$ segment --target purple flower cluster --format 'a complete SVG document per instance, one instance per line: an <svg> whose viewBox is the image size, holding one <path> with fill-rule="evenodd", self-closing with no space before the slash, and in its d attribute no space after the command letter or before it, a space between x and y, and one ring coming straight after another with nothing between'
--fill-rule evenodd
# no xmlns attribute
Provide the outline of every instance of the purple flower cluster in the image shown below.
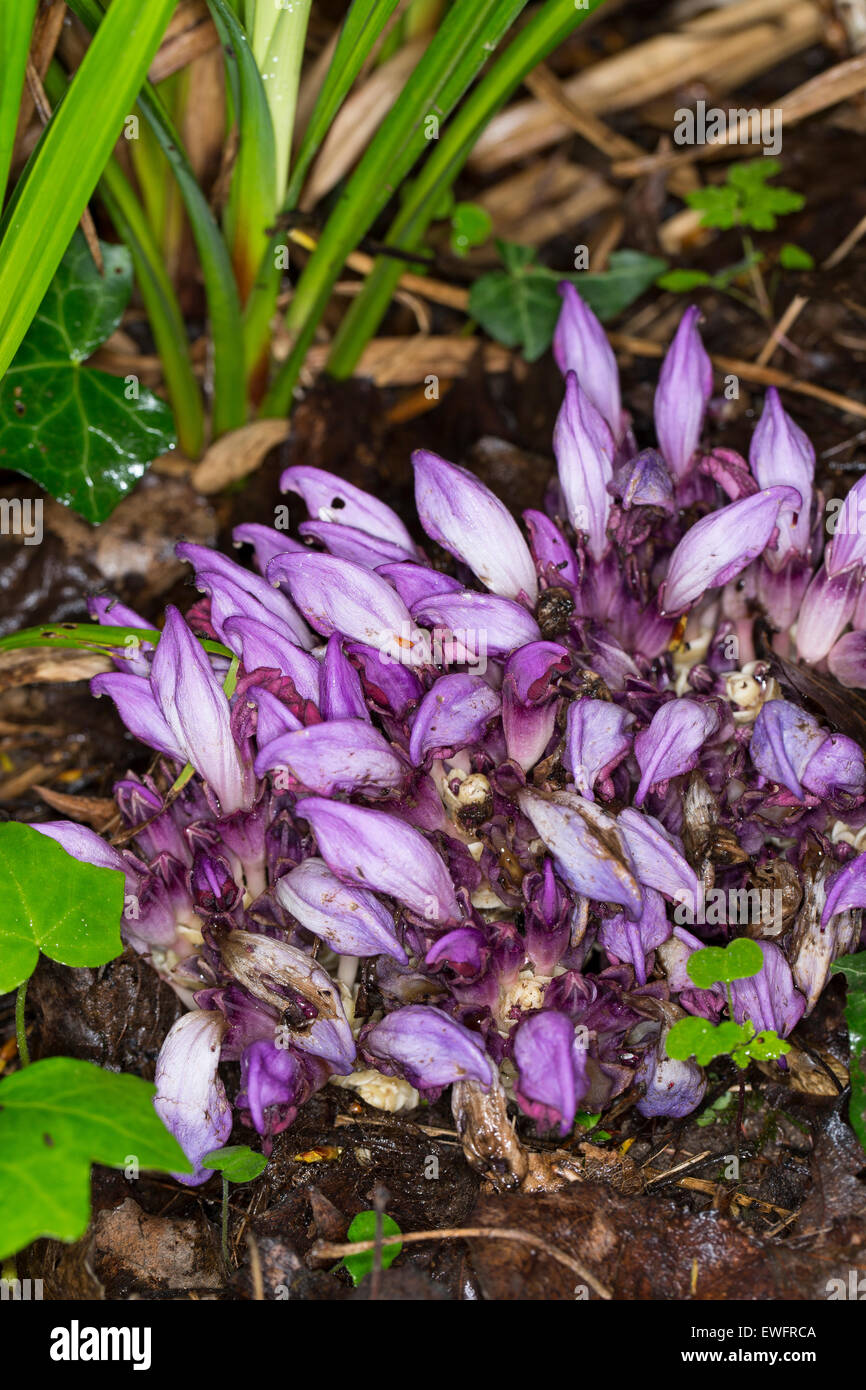
<svg viewBox="0 0 866 1390"><path fill-rule="evenodd" d="M127 880L126 938L175 988L191 1010L172 1029L159 1056L157 1106L203 1177L202 1156L226 1140L233 1121L219 1062L240 1063L235 1112L266 1139L291 1124L304 1100L331 1079L393 1110L454 1088L503 1095L544 1128L569 1133L578 1110L600 1111L628 1092L643 1116L682 1116L700 1104L707 1083L699 1066L667 1057L665 1033L686 1012L718 1020L729 1006L721 989L696 989L685 967L697 947L746 933L761 941L764 969L732 991L734 1017L786 1035L818 1000L833 959L859 942L866 886L866 771L862 749L786 696L754 644L758 616L774 630L776 648L859 686L866 676L866 537L838 528L826 550L812 446L770 390L747 459L702 443L713 372L689 308L662 366L654 408L658 448L639 449L621 404L616 364L600 324L568 285L554 346L566 389L553 440L559 475L523 529L475 475L424 450L414 456L417 514L430 543L423 550L387 505L314 466L290 467L281 482L309 511L297 541L262 524L238 527L258 573L203 546L179 545L203 596L186 617L170 607L158 646L117 654L116 672L94 679L134 734L157 753L152 776L121 780L115 793L134 848L118 851L78 825L41 825L77 857L123 869ZM98 619L144 626L136 616L96 599ZM207 655L199 637L218 641L238 659Z"/></svg>

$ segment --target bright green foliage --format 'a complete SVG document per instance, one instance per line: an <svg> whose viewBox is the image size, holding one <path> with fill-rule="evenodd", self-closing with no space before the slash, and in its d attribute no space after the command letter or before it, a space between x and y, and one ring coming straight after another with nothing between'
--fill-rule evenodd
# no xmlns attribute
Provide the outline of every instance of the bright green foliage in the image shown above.
<svg viewBox="0 0 866 1390"><path fill-rule="evenodd" d="M228 1182L236 1184L246 1183L255 1179L262 1173L267 1165L268 1158L245 1145L236 1145L217 1149L205 1155L200 1164L202 1168L220 1171Z"/></svg>
<svg viewBox="0 0 866 1390"><path fill-rule="evenodd" d="M153 1107L154 1086L137 1077L109 1072L85 1061L57 1057L36 1062L0 1082L0 1258L5 1258L42 1236L73 1242L84 1234L90 1215L90 1167L93 1162L121 1169L134 1165L134 1174L146 1169L184 1173L193 1171L175 1138L166 1130Z"/></svg>
<svg viewBox="0 0 866 1390"><path fill-rule="evenodd" d="M78 967L100 965L121 954L119 927L124 905L124 875L118 871L77 861L52 839L27 825L10 822L0 826L0 994L13 990L29 978L36 966L40 951L61 964Z"/></svg>
<svg viewBox="0 0 866 1390"><path fill-rule="evenodd" d="M377 1214L372 1210L367 1210L359 1213L353 1220L348 1230L347 1237L348 1242L358 1242L372 1240L376 1238ZM346 1267L356 1287L372 1270L374 1265L374 1250L351 1255L347 1255L341 1263ZM381 1246L381 1266L385 1270L393 1263L402 1249L402 1242ZM382 1236L392 1236L401 1234L400 1228L392 1218L386 1214L382 1216Z"/></svg>
<svg viewBox="0 0 866 1390"><path fill-rule="evenodd" d="M703 211L702 225L724 229L736 226L750 227L756 230L774 230L777 218L800 210L805 204L804 196L783 187L768 187L768 181L782 169L778 160L762 157L755 160L730 165L725 183L693 191L686 195L686 201L690 207Z"/></svg>
<svg viewBox="0 0 866 1390"><path fill-rule="evenodd" d="M9 370L0 383L0 461L34 479L92 523L103 521L156 457L174 447L175 433L170 407L135 382L130 391L124 379L83 366L85 362L118 326L132 288L131 256L125 247L102 244L105 274L100 275L80 230L74 237Z"/></svg>
<svg viewBox="0 0 866 1390"><path fill-rule="evenodd" d="M708 1106L697 1118L695 1122L699 1127L705 1127L723 1119L723 1115L731 1106L733 1098L731 1091L726 1091Z"/></svg>
<svg viewBox="0 0 866 1390"><path fill-rule="evenodd" d="M763 954L757 943L746 937L733 939L726 947L707 947L694 951L688 959L687 972L694 984L703 989L712 988L716 983L728 984L739 979L749 978L759 973L763 966Z"/></svg>
<svg viewBox="0 0 866 1390"><path fill-rule="evenodd" d="M535 361L550 346L562 302L557 287L565 279L574 284L585 301L603 322L609 320L629 305L652 284L665 267L664 260L631 250L612 252L607 271L563 274L538 264L534 248L511 243L497 242L505 269L481 276L472 286L469 303L469 312L493 338L509 347L521 347L526 360Z"/></svg>
<svg viewBox="0 0 866 1390"><path fill-rule="evenodd" d="M866 1061L866 952L843 956L830 967L834 973L845 973L847 984L847 995L845 1011L849 1034L850 1059L849 1064L852 1094L849 1110L850 1121L862 1146L866 1151L866 1071L863 1066Z"/></svg>
<svg viewBox="0 0 866 1390"><path fill-rule="evenodd" d="M732 1020L715 1025L705 1018L690 1016L675 1023L666 1036L666 1049L669 1056L676 1060L686 1060L693 1056L700 1066L706 1066L718 1056L730 1056L739 1069L746 1069L750 1060L774 1060L790 1051L790 1044L779 1038L774 1030L764 1030L756 1034L749 1020L740 1025Z"/></svg>
<svg viewBox="0 0 866 1390"><path fill-rule="evenodd" d="M779 250L779 262L782 267L789 270L810 270L814 268L815 262L811 254L801 246L791 243L785 243Z"/></svg>
<svg viewBox="0 0 866 1390"><path fill-rule="evenodd" d="M456 204L451 215L451 249L457 255L464 256L471 248L482 245L491 235L493 224L490 214L480 205L470 202L461 202Z"/></svg>

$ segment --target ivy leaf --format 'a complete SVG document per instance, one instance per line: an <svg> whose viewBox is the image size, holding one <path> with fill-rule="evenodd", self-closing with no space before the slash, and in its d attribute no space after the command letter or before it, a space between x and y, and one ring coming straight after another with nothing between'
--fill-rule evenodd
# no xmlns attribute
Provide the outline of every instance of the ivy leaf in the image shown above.
<svg viewBox="0 0 866 1390"><path fill-rule="evenodd" d="M247 1145L236 1145L214 1150L206 1155L201 1161L200 1167L221 1171L229 1182L237 1184L252 1181L262 1173L267 1165L267 1157L254 1151Z"/></svg>
<svg viewBox="0 0 866 1390"><path fill-rule="evenodd" d="M849 1109L849 1118L862 1147L866 1151L866 1071L863 1066L866 1061L866 952L843 956L831 966L832 972L845 974L847 982L847 992L845 1014L849 1032L849 1042L850 1054L849 1065L852 1093Z"/></svg>
<svg viewBox="0 0 866 1390"><path fill-rule="evenodd" d="M146 1169L188 1173L193 1170L176 1140L163 1125L152 1105L155 1086L137 1077L109 1072L89 1062L59 1056L33 1063L0 1083L0 1260L44 1236L74 1242L84 1233L90 1217L90 1166L94 1162L121 1169L134 1162L137 1171Z"/></svg>
<svg viewBox="0 0 866 1390"><path fill-rule="evenodd" d="M147 389L136 386L137 398L129 399L124 379L82 365L118 326L133 285L131 258L126 247L101 244L105 275L98 273L82 233L78 230L0 387L0 464L10 466L44 486L59 501L74 508L90 522L101 523L141 477L150 461L174 447L176 439L171 409Z"/></svg>
<svg viewBox="0 0 866 1390"><path fill-rule="evenodd" d="M708 989L717 983L728 984L735 980L751 977L759 973L763 966L763 955L757 943L746 937L733 939L726 947L706 947L692 952L687 963L687 973L694 984L703 989Z"/></svg>
<svg viewBox="0 0 866 1390"><path fill-rule="evenodd" d="M561 306L558 284L566 279L575 285L582 297L603 322L611 319L639 297L666 268L666 261L631 250L612 252L607 271L563 274L538 264L534 248L499 242L498 246L505 268L481 276L472 287L469 298L469 311L491 337L509 347L522 348L525 359L534 362L550 346Z"/></svg>
<svg viewBox="0 0 866 1390"><path fill-rule="evenodd" d="M120 871L79 862L53 840L24 824L9 822L0 826L0 994L17 988L35 969L40 951L61 964L76 967L101 965L119 955L122 949L119 927L124 905L124 876Z"/></svg>
<svg viewBox="0 0 866 1390"><path fill-rule="evenodd" d="M356 1216L349 1227L346 1240L350 1242L373 1240L376 1236L377 1214L372 1210L365 1210ZM370 1251L346 1256L341 1263L346 1267L356 1287L364 1277L372 1271L375 1251ZM402 1242L381 1246L381 1264L383 1269L390 1267L402 1249ZM382 1235L401 1235L400 1228L392 1218L386 1214L382 1216Z"/></svg>

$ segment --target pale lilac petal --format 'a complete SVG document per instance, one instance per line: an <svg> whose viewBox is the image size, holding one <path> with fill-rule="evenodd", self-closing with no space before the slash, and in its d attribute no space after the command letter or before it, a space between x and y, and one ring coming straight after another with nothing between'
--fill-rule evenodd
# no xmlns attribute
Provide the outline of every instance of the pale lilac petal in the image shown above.
<svg viewBox="0 0 866 1390"><path fill-rule="evenodd" d="M221 1040L226 1025L223 1016L217 1012L194 1010L177 1020L167 1034L156 1062L154 1107L166 1127L175 1137L195 1170L193 1174L173 1174L183 1185L196 1186L207 1180L214 1170L201 1168L201 1162L206 1154L225 1145L231 1133L232 1117L224 1086L218 1074Z"/></svg>
<svg viewBox="0 0 866 1390"><path fill-rule="evenodd" d="M281 735L273 742L261 748L255 762L256 775L261 776L276 768L286 768L295 782L309 791L330 796L337 792L348 793L359 791L375 795L399 789L406 779L408 769L384 737L369 723L353 719L344 719L315 724Z"/></svg>
<svg viewBox="0 0 866 1390"><path fill-rule="evenodd" d="M347 887L336 878L322 859L310 857L278 880L275 891L280 905L307 930L324 940L337 953L364 957L384 954L402 962L407 962L406 952L397 939L392 915L374 895L362 889Z"/></svg>
<svg viewBox="0 0 866 1390"><path fill-rule="evenodd" d="M764 551L776 527L779 509L782 504L799 505L800 494L794 488L774 487L740 500L707 515L692 526L678 544L672 554L662 592L661 612L670 616L684 612L709 590L727 584Z"/></svg>
<svg viewBox="0 0 866 1390"><path fill-rule="evenodd" d="M826 898L821 917L821 926L825 927L835 915L853 909L866 908L866 853L862 853L846 864L827 881Z"/></svg>
<svg viewBox="0 0 866 1390"><path fill-rule="evenodd" d="M571 669L571 656L567 648L558 643L550 641L538 641L524 646L512 653L505 666L505 678L513 681L515 695L522 704L535 704L546 700L551 692L554 673L563 674Z"/></svg>
<svg viewBox="0 0 866 1390"><path fill-rule="evenodd" d="M297 610L287 597L264 578L251 572L220 553L207 547L182 542L175 547L178 557L191 563L195 570L197 587L209 594L217 615L214 627L219 631L219 622L231 616L255 617L266 622L270 614L281 623L281 629L298 645L309 651L316 643Z"/></svg>
<svg viewBox="0 0 866 1390"><path fill-rule="evenodd" d="M576 558L572 549L555 523L542 512L530 509L522 513L530 536L531 550L539 572L547 577L550 582L577 586L580 577ZM555 577L548 572L555 571Z"/></svg>
<svg viewBox="0 0 866 1390"><path fill-rule="evenodd" d="M493 1082L493 1067L485 1052L480 1038L441 1010L432 1006L410 1005L390 1013L367 1033L362 1040L365 1051L398 1069L405 1078L420 1091L438 1089L459 1080L474 1078L486 1088Z"/></svg>
<svg viewBox="0 0 866 1390"><path fill-rule="evenodd" d="M866 475L859 477L845 497L844 505L834 519L832 538L827 548L825 559L827 572L834 577L866 561Z"/></svg>
<svg viewBox="0 0 866 1390"><path fill-rule="evenodd" d="M521 810L533 822L539 835L555 859L559 873L575 891L596 901L618 903L633 920L638 920L642 910L642 897L635 864L615 820L584 798L568 792L553 793L547 796L525 789L516 796Z"/></svg>
<svg viewBox="0 0 866 1390"><path fill-rule="evenodd" d="M617 468L614 480L615 488L622 501L623 508L627 511L636 506L653 506L673 515L676 510L673 482L661 454L655 449L646 449Z"/></svg>
<svg viewBox="0 0 866 1390"><path fill-rule="evenodd" d="M689 912L694 913L701 898L701 892L697 875L683 855L681 842L666 830L657 819L632 807L627 807L619 815L618 822L630 850L641 883L688 907Z"/></svg>
<svg viewBox="0 0 866 1390"><path fill-rule="evenodd" d="M113 869L124 874L126 893L136 893L139 876L119 852L96 832L85 826L69 821L62 820L36 823L31 824L33 829L57 842L74 859L97 867Z"/></svg>
<svg viewBox="0 0 866 1390"><path fill-rule="evenodd" d="M132 734L147 745L182 763L187 761L183 747L165 719L157 703L150 679L146 676L116 672L98 675L90 681L90 691L95 696L108 695L114 702L121 719Z"/></svg>
<svg viewBox="0 0 866 1390"><path fill-rule="evenodd" d="M672 927L667 917L664 900L657 891L647 887L644 892L643 912L637 922L630 921L624 913L602 921L599 937L600 943L608 953L617 959L632 964L638 985L645 985L647 978L647 958L652 951L670 938L672 934Z"/></svg>
<svg viewBox="0 0 866 1390"><path fill-rule="evenodd" d="M256 706L257 712L256 738L259 747L263 748L283 734L303 728L303 724L276 695L260 686L252 686L245 693L243 698Z"/></svg>
<svg viewBox="0 0 866 1390"><path fill-rule="evenodd" d="M772 942L758 940L758 944L764 956L764 966L756 976L733 981L731 985L734 1019L741 1024L748 1020L759 1031L763 1029L774 1030L782 1037L787 1037L803 1015L806 1002L804 998L795 988L791 969L782 951Z"/></svg>
<svg viewBox="0 0 866 1390"><path fill-rule="evenodd" d="M566 1014L551 1009L522 1020L515 1031L513 1055L517 1073L514 1096L523 1110L534 1119L541 1131L557 1128L561 1138L569 1133L574 1123L578 1103L585 1097L590 1085L586 1072L587 1051L578 1041L573 1022Z"/></svg>
<svg viewBox="0 0 866 1390"><path fill-rule="evenodd" d="M762 489L785 484L793 486L801 494L801 503L796 506L789 504L783 505L778 515L779 537L776 549L767 552L765 559L771 569L779 569L792 551L805 555L809 550L810 517L815 465L815 451L804 431L800 429L783 408L776 388L770 387L767 392L763 412L752 436L749 459L756 480Z"/></svg>
<svg viewBox="0 0 866 1390"><path fill-rule="evenodd" d="M415 554L414 547L411 552L404 547L357 529L336 522L316 521L305 521L298 528L299 534L306 538L310 537L324 545L331 554L375 569L384 564L408 560Z"/></svg>
<svg viewBox="0 0 866 1390"><path fill-rule="evenodd" d="M107 596L94 596L87 600L88 614L101 625L154 631L153 625L148 623L132 609ZM113 658L119 670L147 677L150 670L150 660L154 648L152 643L143 641L137 644L130 642L113 650Z"/></svg>
<svg viewBox="0 0 866 1390"><path fill-rule="evenodd" d="M668 1057L665 1047L665 1038L667 1030L663 1029L658 1044L645 1053L635 1073L635 1081L645 1086L645 1095L637 1102L636 1109L644 1118L665 1117L677 1119L683 1118L697 1108L706 1093L706 1076L694 1060L680 1061Z"/></svg>
<svg viewBox="0 0 866 1390"><path fill-rule="evenodd" d="M692 306L685 311L661 367L654 403L656 434L661 452L676 480L682 480L688 472L699 443L707 404L712 393L712 365L704 347L697 326L701 310Z"/></svg>
<svg viewBox="0 0 866 1390"><path fill-rule="evenodd" d="M853 617L861 585L861 577L858 568L847 568L831 575L822 564L807 589L797 616L797 653L801 660L814 665L825 658Z"/></svg>
<svg viewBox="0 0 866 1390"><path fill-rule="evenodd" d="M382 811L310 797L297 802L296 815L309 821L321 854L332 871L343 881L391 896L428 921L441 922L459 919L460 912L446 865L422 834L395 816Z"/></svg>
<svg viewBox="0 0 866 1390"><path fill-rule="evenodd" d="M482 655L504 656L527 643L538 641L541 633L532 615L521 605L502 597L471 591L433 596L417 603L412 610L413 620L435 630L454 636L452 661L474 663Z"/></svg>
<svg viewBox="0 0 866 1390"><path fill-rule="evenodd" d="M281 554L306 550L302 544L286 535L283 531L257 523L244 523L235 527L231 533L235 545L248 544L253 548L256 567L262 575L266 575L268 565L272 559Z"/></svg>
<svg viewBox="0 0 866 1390"><path fill-rule="evenodd" d="M409 611L392 586L384 579L370 570L351 561L324 554L310 552L276 558L271 564L267 575L272 582L285 580L294 600L314 629L327 637L335 632L370 647L395 655L396 660L426 660L427 644L424 635L418 633Z"/></svg>
<svg viewBox="0 0 866 1390"><path fill-rule="evenodd" d="M428 535L466 565L490 591L515 600L522 594L533 604L537 596L537 581L535 567L527 545L516 522L507 508L474 474L425 450L417 450L413 456L416 507L420 521Z"/></svg>
<svg viewBox="0 0 866 1390"><path fill-rule="evenodd" d="M418 677L408 664L396 661L386 653L381 653L361 643L349 643L345 649L361 663L366 696L381 708L389 709L399 718L404 718L409 711L423 696L423 687Z"/></svg>
<svg viewBox="0 0 866 1390"><path fill-rule="evenodd" d="M326 652L320 673L320 691L319 704L325 720L354 718L370 721L370 715L367 709L359 674L346 657L340 636L334 632L328 640Z"/></svg>
<svg viewBox="0 0 866 1390"><path fill-rule="evenodd" d="M771 700L763 705L754 724L750 746L751 759L758 771L770 780L785 786L801 801L806 797L800 781L811 759L825 741L826 733L816 719L798 706L783 700Z"/></svg>
<svg viewBox="0 0 866 1390"><path fill-rule="evenodd" d="M575 375L570 371L566 378L565 397L555 425L553 443L561 486L569 519L575 531L586 534L590 553L597 562L608 548L607 525L613 500L607 488L613 477L614 439L609 427L589 398L579 387Z"/></svg>
<svg viewBox="0 0 866 1390"><path fill-rule="evenodd" d="M432 595L462 591L463 585L456 579L433 569L428 566L409 562L381 564L376 571L392 584L405 604L410 608L419 601Z"/></svg>
<svg viewBox="0 0 866 1390"><path fill-rule="evenodd" d="M301 465L288 468L282 475L280 481L281 490L295 492L303 498L311 518L355 528L373 537L392 542L412 556L417 552L410 535L394 511L375 497L334 474L311 466Z"/></svg>
<svg viewBox="0 0 866 1390"><path fill-rule="evenodd" d="M566 741L563 761L572 776L577 790L592 801L595 783L601 777L606 777L631 750L632 738L629 727L634 721L634 716L608 700L584 698L573 702L569 707L566 728Z"/></svg>
<svg viewBox="0 0 866 1390"><path fill-rule="evenodd" d="M855 741L841 734L830 734L810 760L802 775L802 782L805 789L812 794L825 799L844 793L851 796L861 797L866 789L866 769L862 750Z"/></svg>
<svg viewBox="0 0 866 1390"><path fill-rule="evenodd" d="M623 418L618 370L614 353L602 325L570 281L562 281L557 288L563 301L553 338L553 353L558 366L564 376L570 371L574 372L580 386L617 438L623 433Z"/></svg>
<svg viewBox="0 0 866 1390"><path fill-rule="evenodd" d="M669 701L657 710L648 727L636 736L634 746L635 755L641 771L641 779L634 801L637 806L642 804L651 786L693 769L705 742L719 729L719 717L715 707L684 698Z"/></svg>
<svg viewBox="0 0 866 1390"><path fill-rule="evenodd" d="M409 751L411 762L419 767L429 752L441 757L446 750L451 754L479 742L491 720L498 714L501 704L500 696L480 677L467 674L452 674L439 677L424 697L413 719Z"/></svg>
<svg viewBox="0 0 866 1390"><path fill-rule="evenodd" d="M832 675L843 685L849 688L866 690L866 631L857 631L844 634L835 644L830 651L827 658L828 667Z"/></svg>
<svg viewBox="0 0 866 1390"><path fill-rule="evenodd" d="M274 669L291 678L298 693L305 699L317 704L319 696L319 664L310 653L289 641L275 629L275 624L238 616L229 618L223 623L222 631L224 642L240 657L247 674L261 668Z"/></svg>

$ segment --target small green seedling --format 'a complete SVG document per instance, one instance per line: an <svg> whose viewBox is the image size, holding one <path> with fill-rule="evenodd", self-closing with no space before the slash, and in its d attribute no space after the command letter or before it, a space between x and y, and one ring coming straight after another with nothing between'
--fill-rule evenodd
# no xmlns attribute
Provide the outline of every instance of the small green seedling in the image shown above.
<svg viewBox="0 0 866 1390"><path fill-rule="evenodd" d="M725 1111L729 1109L733 1100L733 1095L732 1091L726 1091L708 1106L698 1117L695 1122L700 1127L705 1127L722 1120Z"/></svg>
<svg viewBox="0 0 866 1390"><path fill-rule="evenodd" d="M366 1210L359 1213L353 1220L348 1230L347 1238L350 1243L376 1239L377 1213L373 1210ZM337 1267L345 1266L355 1286L359 1285L362 1279L374 1269L374 1252L373 1250L345 1256ZM382 1268L387 1270L402 1250L402 1242L398 1241L391 1244L383 1244L380 1251ZM385 1213L381 1219L382 1236L398 1236L402 1234L398 1224Z"/></svg>
<svg viewBox="0 0 866 1390"><path fill-rule="evenodd" d="M492 219L487 210L478 204L470 202L460 202L455 205L451 214L451 249L456 256L465 256L471 248L483 245L490 237L493 227Z"/></svg>
<svg viewBox="0 0 866 1390"><path fill-rule="evenodd" d="M267 1158L244 1145L235 1145L214 1150L205 1155L201 1162L201 1167L219 1171L222 1177L221 1238L223 1259L227 1268L230 1263L229 1240L229 1184L242 1184L252 1181L262 1173L267 1164Z"/></svg>
<svg viewBox="0 0 866 1390"><path fill-rule="evenodd" d="M666 1051L674 1060L686 1060L693 1056L700 1066L707 1065L718 1056L729 1056L740 1070L744 1070L751 1060L775 1060L790 1051L790 1044L779 1038L775 1030L763 1030L757 1033L748 1018L741 1025L733 1020L733 1000L730 986L733 981L752 977L758 974L763 966L763 955L758 944L748 938L737 938L724 947L706 947L693 952L687 963L687 973L694 984L701 989L711 989L717 984L724 984L731 1018L717 1025L696 1015L679 1020L669 1031L666 1040Z"/></svg>

